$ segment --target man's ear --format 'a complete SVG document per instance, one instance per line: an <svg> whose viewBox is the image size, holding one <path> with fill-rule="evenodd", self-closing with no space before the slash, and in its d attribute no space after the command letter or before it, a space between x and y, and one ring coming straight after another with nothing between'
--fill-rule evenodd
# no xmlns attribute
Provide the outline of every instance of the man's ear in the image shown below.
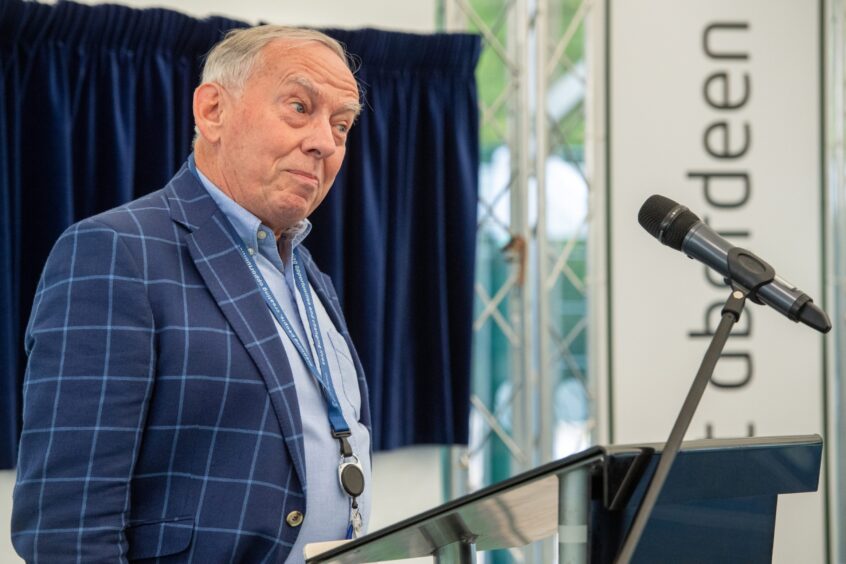
<svg viewBox="0 0 846 564"><path fill-rule="evenodd" d="M214 144L219 140L223 123L223 108L225 95L220 85L213 83L203 83L195 89L193 99L193 111L195 123L202 137L208 142Z"/></svg>

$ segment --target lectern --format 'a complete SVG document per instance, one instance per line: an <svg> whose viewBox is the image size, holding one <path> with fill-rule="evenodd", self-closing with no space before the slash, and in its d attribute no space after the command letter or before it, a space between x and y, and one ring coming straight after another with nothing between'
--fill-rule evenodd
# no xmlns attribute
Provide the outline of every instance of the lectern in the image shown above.
<svg viewBox="0 0 846 564"><path fill-rule="evenodd" d="M595 447L530 471L308 558L307 563L366 563L433 555L437 563L474 563L476 551L518 547L557 535L559 563L612 564L657 463L661 444ZM815 491L818 486L822 448L821 436L802 436L690 441L683 443L632 560L639 563L771 563L778 494Z"/></svg>

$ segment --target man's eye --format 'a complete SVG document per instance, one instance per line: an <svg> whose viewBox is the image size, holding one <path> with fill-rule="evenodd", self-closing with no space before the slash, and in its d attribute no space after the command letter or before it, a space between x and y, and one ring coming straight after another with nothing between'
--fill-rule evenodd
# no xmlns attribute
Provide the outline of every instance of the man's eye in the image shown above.
<svg viewBox="0 0 846 564"><path fill-rule="evenodd" d="M293 102L292 105L294 109L297 113L305 113L305 105L300 102Z"/></svg>
<svg viewBox="0 0 846 564"><path fill-rule="evenodd" d="M346 124L337 124L336 127L337 131L342 134L346 134L348 132L349 128Z"/></svg>

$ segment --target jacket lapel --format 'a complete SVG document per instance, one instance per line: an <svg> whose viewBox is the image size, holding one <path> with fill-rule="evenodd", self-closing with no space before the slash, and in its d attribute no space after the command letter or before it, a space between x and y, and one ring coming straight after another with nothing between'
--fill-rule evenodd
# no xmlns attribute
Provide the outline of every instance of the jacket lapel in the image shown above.
<svg viewBox="0 0 846 564"><path fill-rule="evenodd" d="M190 170L184 166L171 182L167 190L173 219L192 231L185 238L193 261L214 299L257 367L266 384L276 416L301 484L306 487L305 459L301 415L289 362L275 325L256 283L236 248L227 226L228 220Z"/></svg>

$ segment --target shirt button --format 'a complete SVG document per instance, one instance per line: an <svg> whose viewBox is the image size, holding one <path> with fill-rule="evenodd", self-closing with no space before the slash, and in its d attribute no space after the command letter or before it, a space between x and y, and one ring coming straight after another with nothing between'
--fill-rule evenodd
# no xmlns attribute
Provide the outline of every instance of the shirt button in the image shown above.
<svg viewBox="0 0 846 564"><path fill-rule="evenodd" d="M263 240L267 237L267 235L266 231L263 230L259 230L257 235L258 237L258 239Z"/></svg>
<svg viewBox="0 0 846 564"><path fill-rule="evenodd" d="M289 513L286 518L286 522L289 526L293 527L297 527L301 525L303 521L304 517L302 512L296 510Z"/></svg>

